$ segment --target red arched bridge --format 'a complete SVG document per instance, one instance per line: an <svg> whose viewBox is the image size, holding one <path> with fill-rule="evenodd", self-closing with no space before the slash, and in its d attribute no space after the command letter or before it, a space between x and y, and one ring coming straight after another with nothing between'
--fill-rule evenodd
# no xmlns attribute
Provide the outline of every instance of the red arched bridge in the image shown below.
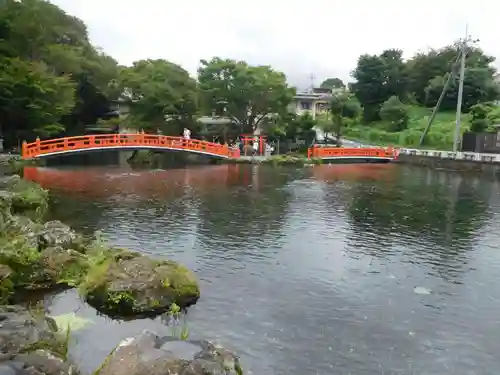
<svg viewBox="0 0 500 375"><path fill-rule="evenodd" d="M47 140L37 140L31 143L24 142L22 148L22 158L27 159L32 159L90 151L107 150L135 150L140 149L184 151L224 159L241 157L239 149L216 143L193 139L187 139L179 137L138 133L136 134L106 134L69 137ZM352 148L324 147L316 145L308 149L308 158L345 161L349 160L362 162L371 161L377 161L381 162L394 160L397 156L397 152L392 148L373 147L369 148Z"/></svg>
<svg viewBox="0 0 500 375"><path fill-rule="evenodd" d="M391 147L384 148L384 147L351 148L335 147L323 147L320 145L315 145L308 149L308 158L327 160L339 160L364 161L387 162L397 159L398 151Z"/></svg>
<svg viewBox="0 0 500 375"><path fill-rule="evenodd" d="M79 152L105 150L125 150L129 149L134 150L141 149L185 151L220 158L235 158L239 157L239 150L217 143L179 137L145 134L140 133L138 134L113 134L89 135L46 140L37 140L31 143L23 143L22 150L22 157L25 159L33 159L58 155L78 153Z"/></svg>

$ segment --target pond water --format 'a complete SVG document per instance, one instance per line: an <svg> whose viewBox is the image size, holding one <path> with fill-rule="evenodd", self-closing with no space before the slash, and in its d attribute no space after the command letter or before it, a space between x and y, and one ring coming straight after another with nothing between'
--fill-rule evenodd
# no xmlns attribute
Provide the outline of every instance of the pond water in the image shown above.
<svg viewBox="0 0 500 375"><path fill-rule="evenodd" d="M473 176L394 165L325 165L302 169L274 169L269 167L224 165L150 171L135 171L111 168L57 169L32 168L25 174L51 190L54 200L52 216L87 234L99 229L111 243L159 257L175 259L193 269L201 280L202 299L186 314L191 337L214 339L241 354L246 374L481 374L497 374L500 367L498 344L500 337L500 199L498 183ZM160 319L119 322L95 314L94 310L80 301L73 290L46 298L47 309L54 315L72 312L93 322L75 333L72 355L84 371L92 372L120 340L148 328L167 335L171 330Z"/></svg>

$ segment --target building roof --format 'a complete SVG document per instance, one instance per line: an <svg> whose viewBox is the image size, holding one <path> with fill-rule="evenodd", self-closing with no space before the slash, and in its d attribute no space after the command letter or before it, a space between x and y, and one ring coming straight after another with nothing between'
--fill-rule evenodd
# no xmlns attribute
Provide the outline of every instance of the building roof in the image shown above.
<svg viewBox="0 0 500 375"><path fill-rule="evenodd" d="M296 99L300 99L319 100L328 100L330 99L332 95L331 94L315 93L303 92L299 92L293 97Z"/></svg>
<svg viewBox="0 0 500 375"><path fill-rule="evenodd" d="M212 125L218 124L222 125L224 124L228 124L232 123L231 119L226 117L217 117L207 116L203 116L199 118L198 121L199 122L203 124L214 124Z"/></svg>

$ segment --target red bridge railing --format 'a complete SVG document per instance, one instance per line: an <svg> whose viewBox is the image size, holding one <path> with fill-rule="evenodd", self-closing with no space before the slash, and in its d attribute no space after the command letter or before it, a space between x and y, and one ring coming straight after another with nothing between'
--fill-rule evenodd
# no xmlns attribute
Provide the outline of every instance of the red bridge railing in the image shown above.
<svg viewBox="0 0 500 375"><path fill-rule="evenodd" d="M192 139L188 140L181 137L145 134L140 133L138 134L112 134L90 135L63 138L40 141L40 140L30 143L24 142L22 148L22 157L26 159L37 158L46 155L68 153L84 150L113 148L117 149L124 148L124 149L137 147L141 148L162 149L179 150L227 158L238 158L240 154L239 150L231 148L225 145L199 140Z"/></svg>
<svg viewBox="0 0 500 375"><path fill-rule="evenodd" d="M370 158L378 158L395 159L397 156L397 151L391 147L387 148L378 147L380 148L353 148L331 147L320 147L316 145L308 149L308 158L343 158L347 157Z"/></svg>

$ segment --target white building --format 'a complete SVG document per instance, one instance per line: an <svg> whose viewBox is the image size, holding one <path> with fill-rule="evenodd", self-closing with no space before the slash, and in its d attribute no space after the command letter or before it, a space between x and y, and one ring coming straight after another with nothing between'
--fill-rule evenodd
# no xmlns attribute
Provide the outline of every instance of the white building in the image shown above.
<svg viewBox="0 0 500 375"><path fill-rule="evenodd" d="M296 115L301 115L308 113L314 118L318 115L327 113L329 108L329 104L332 96L332 91L329 89L315 88L311 90L306 92L297 92L289 106L289 111L298 114Z"/></svg>

